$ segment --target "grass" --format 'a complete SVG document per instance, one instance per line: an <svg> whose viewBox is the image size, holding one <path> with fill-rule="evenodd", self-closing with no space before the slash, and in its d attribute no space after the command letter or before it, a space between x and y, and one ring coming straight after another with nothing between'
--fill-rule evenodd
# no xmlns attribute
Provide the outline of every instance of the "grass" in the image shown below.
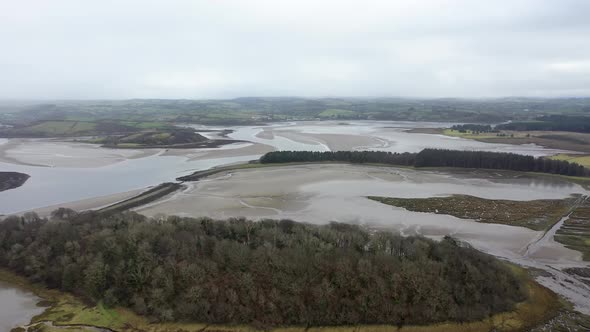
<svg viewBox="0 0 590 332"><path fill-rule="evenodd" d="M584 203L574 210L569 219L565 221L562 227L556 232L555 239L556 241L561 243L568 248L581 252L585 261L590 261L590 198L587 198Z"/></svg>
<svg viewBox="0 0 590 332"><path fill-rule="evenodd" d="M401 198L370 196L367 198L386 204L404 208L410 211L452 215L458 218L471 219L477 222L502 224L525 227L539 231L548 229L563 217L570 209L577 198L549 200L516 201L506 200L487 199L466 195L454 195L446 197L416 198Z"/></svg>
<svg viewBox="0 0 590 332"><path fill-rule="evenodd" d="M146 130L171 128L171 125L165 122L146 121L112 120L93 120L89 118L79 117L80 120L75 119L45 121L24 127L11 130L7 133L8 137L57 137L80 136L110 135L115 133Z"/></svg>
<svg viewBox="0 0 590 332"><path fill-rule="evenodd" d="M141 147L144 145L137 143L120 143L116 145L118 146L116 147L121 148L136 148Z"/></svg>
<svg viewBox="0 0 590 332"><path fill-rule="evenodd" d="M550 157L551 159L560 160L564 160L570 162L576 163L585 167L590 168L590 155L582 155L562 154L558 154Z"/></svg>
<svg viewBox="0 0 590 332"><path fill-rule="evenodd" d="M120 124L140 129L157 129L170 127L169 123L164 122L152 121L121 121Z"/></svg>
<svg viewBox="0 0 590 332"><path fill-rule="evenodd" d="M449 136L475 140L488 143L494 143L513 144L517 145L524 144L535 144L549 148L581 152L586 153L590 153L590 134L583 133L565 132L535 131L503 131L499 133L505 136L497 136L497 133L484 133L476 134L470 131L463 133L456 130L449 129L444 129L439 133Z"/></svg>
<svg viewBox="0 0 590 332"><path fill-rule="evenodd" d="M326 109L318 114L318 116L322 118L341 117L349 117L355 115L355 112L353 111L341 109Z"/></svg>
<svg viewBox="0 0 590 332"><path fill-rule="evenodd" d="M0 280L4 281L33 292L51 303L50 307L43 313L33 318L33 322L50 321L56 326L73 328L78 331L86 331L88 326L107 328L118 331L161 331L170 332L174 331L231 332L247 331L251 332L260 330L250 326L240 325L212 325L200 323L179 322L175 323L150 323L148 319L123 308L108 308L100 303L95 305L87 304L70 294L53 290L49 290L39 285L32 284L25 279L5 270L0 270ZM280 327L267 330L277 332L346 332L350 331L377 332L395 331L404 332L438 332L447 331L470 332L499 331L508 332L525 331L554 317L563 307L557 295L532 280L526 271L521 268L511 265L514 272L526 285L529 295L528 299L518 304L512 312L499 313L481 321L461 323L450 322L421 326L405 326L401 328L396 326L380 325L341 326L325 327ZM64 330L45 325L40 331L50 331Z"/></svg>
<svg viewBox="0 0 590 332"><path fill-rule="evenodd" d="M28 131L50 135L62 136L73 135L89 131L94 130L97 124L93 122L71 121L47 121L28 127L27 127L22 130Z"/></svg>

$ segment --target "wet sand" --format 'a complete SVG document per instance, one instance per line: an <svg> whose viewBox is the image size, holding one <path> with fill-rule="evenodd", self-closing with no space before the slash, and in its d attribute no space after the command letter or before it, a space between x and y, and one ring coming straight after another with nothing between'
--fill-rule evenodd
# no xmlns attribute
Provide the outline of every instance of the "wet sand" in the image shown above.
<svg viewBox="0 0 590 332"><path fill-rule="evenodd" d="M53 211L59 208L68 208L76 211L95 210L136 196L149 189L150 188L144 188L115 194L102 196L86 199L58 204L29 210L36 213L41 217L49 217ZM23 211L13 214L19 215L29 211L27 211Z"/></svg>
<svg viewBox="0 0 590 332"><path fill-rule="evenodd" d="M255 143L237 143L235 144L227 145L221 148L201 149L169 149L162 153L162 156L179 156L186 157L189 161L209 159L256 155L261 155L274 150L271 146Z"/></svg>
<svg viewBox="0 0 590 332"><path fill-rule="evenodd" d="M95 144L59 141L48 139L11 139L7 143L0 145L0 162L24 165L52 167L83 168L89 168L106 166L130 159L142 158L156 154L161 150L157 149L115 149L103 148Z"/></svg>
<svg viewBox="0 0 590 332"><path fill-rule="evenodd" d="M361 150L382 147L386 144L383 140L376 137L369 136L337 134L306 134L306 135L315 139L326 145L333 151L356 150Z"/></svg>

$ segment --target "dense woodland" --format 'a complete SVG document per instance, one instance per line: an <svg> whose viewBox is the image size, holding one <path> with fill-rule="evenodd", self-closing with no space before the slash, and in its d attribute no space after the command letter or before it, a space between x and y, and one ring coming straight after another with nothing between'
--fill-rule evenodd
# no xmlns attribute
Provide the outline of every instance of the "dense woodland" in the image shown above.
<svg viewBox="0 0 590 332"><path fill-rule="evenodd" d="M362 163L376 163L403 166L426 167L450 167L495 169L547 173L574 176L590 176L590 171L579 164L545 158L538 158L518 154L478 151L469 151L434 149L425 149L418 153L397 153L378 151L340 151L334 152L330 151L324 152L300 151L276 151L267 153L260 158L261 163L313 162L339 162Z"/></svg>
<svg viewBox="0 0 590 332"><path fill-rule="evenodd" d="M277 163L300 162L340 162L363 163L377 163L397 165L412 166L415 164L416 153L397 153L378 151L327 151L323 152L309 151L273 151L265 154L259 159L261 163Z"/></svg>
<svg viewBox="0 0 590 332"><path fill-rule="evenodd" d="M172 217L151 219L132 212L121 214L78 213L61 208L53 213L50 221L29 213L21 217L11 216L0 222L0 265L50 287L72 292L91 301L103 301L106 306L124 306L157 320L187 320L212 323L246 323L258 326L297 325L309 326L369 323L405 325L437 322L478 320L497 312L510 310L526 297L524 287L504 263L449 238L437 242L421 237L402 237L389 232L371 231L357 226L335 223L319 226L284 220L264 220L257 222L241 219L219 220Z"/></svg>
<svg viewBox="0 0 590 332"><path fill-rule="evenodd" d="M556 115L550 115L548 116L543 116L535 119L535 121L519 121L498 125L496 128L500 130L535 131L566 131L573 132L590 133L590 116L578 116Z"/></svg>

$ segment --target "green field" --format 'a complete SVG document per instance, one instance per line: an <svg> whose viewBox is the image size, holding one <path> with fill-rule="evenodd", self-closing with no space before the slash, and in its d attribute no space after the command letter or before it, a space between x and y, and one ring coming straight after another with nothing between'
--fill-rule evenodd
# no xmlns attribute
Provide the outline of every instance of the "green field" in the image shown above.
<svg viewBox="0 0 590 332"><path fill-rule="evenodd" d="M38 124L25 128L25 130L37 133L60 136L75 135L91 131L96 128L96 123L92 122L72 121L48 121Z"/></svg>
<svg viewBox="0 0 590 332"><path fill-rule="evenodd" d="M337 118L341 117L344 118L353 116L356 113L350 110L338 109L326 109L318 114L319 117L324 118Z"/></svg>
<svg viewBox="0 0 590 332"><path fill-rule="evenodd" d="M570 162L576 163L583 166L590 168L590 155L583 155L563 154L559 154L549 157L552 159L560 160L564 160Z"/></svg>

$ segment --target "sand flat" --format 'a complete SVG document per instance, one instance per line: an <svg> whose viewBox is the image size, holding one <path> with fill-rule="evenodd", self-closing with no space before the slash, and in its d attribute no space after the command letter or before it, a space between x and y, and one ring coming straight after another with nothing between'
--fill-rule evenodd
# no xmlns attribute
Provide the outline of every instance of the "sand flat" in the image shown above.
<svg viewBox="0 0 590 332"><path fill-rule="evenodd" d="M114 194L110 195L100 196L92 198L62 203L20 212L14 213L15 215L19 215L29 211L37 213L41 217L47 217L51 215L51 212L59 208L68 208L77 211L94 210L131 198L136 196L149 189L150 188L143 188Z"/></svg>
<svg viewBox="0 0 590 332"><path fill-rule="evenodd" d="M8 163L52 167L62 167L85 168L101 167L121 162L128 159L141 158L158 153L159 149L113 149L100 147L99 145L86 143L58 141L49 139L12 139L0 146L0 161Z"/></svg>

